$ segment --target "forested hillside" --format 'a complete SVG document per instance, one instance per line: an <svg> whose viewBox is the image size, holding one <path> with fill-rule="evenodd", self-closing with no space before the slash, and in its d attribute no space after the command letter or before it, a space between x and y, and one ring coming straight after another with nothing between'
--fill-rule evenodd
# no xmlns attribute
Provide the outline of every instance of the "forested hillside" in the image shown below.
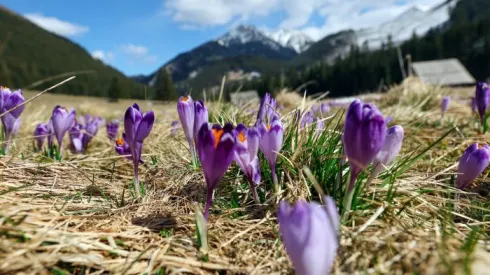
<svg viewBox="0 0 490 275"><path fill-rule="evenodd" d="M119 97L143 98L144 94L144 86L128 78L118 71L93 58L85 49L65 38L47 31L39 27L4 7L0 6L0 85L15 88L31 88L32 84L40 80L65 73L85 70L85 74L78 75L76 79L65 84L53 90L54 93L81 94L95 96L106 96L112 78L118 78L121 89ZM42 89L57 83L64 78L59 78L48 81L41 85L33 88Z"/></svg>

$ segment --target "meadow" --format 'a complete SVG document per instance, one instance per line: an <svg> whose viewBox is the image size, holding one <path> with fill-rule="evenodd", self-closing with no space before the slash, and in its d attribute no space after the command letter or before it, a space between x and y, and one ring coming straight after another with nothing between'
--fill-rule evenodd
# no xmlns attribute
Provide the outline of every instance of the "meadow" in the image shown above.
<svg viewBox="0 0 490 275"><path fill-rule="evenodd" d="M302 128L296 113L302 114L319 102L293 93L281 92L275 99L285 107L279 111L284 128L284 140L277 162L279 193L275 192L270 171L263 155L259 155L262 174L261 184L257 187L260 204L255 203L246 179L236 164L231 165L217 187L205 234L197 225L206 200L206 186L201 168L191 165L191 155L181 127L173 135L171 123L178 120L176 102L157 102L122 100L116 103L110 103L98 98L45 94L27 103L21 116L22 125L7 154L0 159L0 274L294 274L293 267L281 242L276 215L279 201L319 201L325 193L335 200L342 217L337 254L331 274L485 274L490 266L490 210L488 169L464 191L454 187L459 159L466 148L474 142L486 143L490 135L481 133L477 115L471 111L470 99L475 88L455 89L427 86L412 77L385 93L365 97L365 101L376 103L383 115L392 117L390 125L403 125L405 135L401 151L392 164L368 185L369 168L359 176L350 212L342 208L342 200L348 181L349 164L343 161L341 137L346 106L336 106L321 118L325 126L319 133L313 124ZM136 198L132 188L133 169L131 162L116 153L114 142L108 139L103 125L83 155L64 150L61 162L51 159L33 150L33 131L38 123L48 121L56 104L76 109L77 115L91 114L109 120L122 119L127 108L135 102L145 111L153 110L156 120L150 135L145 139L142 157L146 163L139 166L140 181L144 188L144 196ZM244 106L210 100L205 102L209 110L211 122L253 125L260 102L251 102ZM441 96L452 96L449 108L441 120ZM25 99L35 96L36 92L24 91ZM66 135L65 147L70 143Z"/></svg>

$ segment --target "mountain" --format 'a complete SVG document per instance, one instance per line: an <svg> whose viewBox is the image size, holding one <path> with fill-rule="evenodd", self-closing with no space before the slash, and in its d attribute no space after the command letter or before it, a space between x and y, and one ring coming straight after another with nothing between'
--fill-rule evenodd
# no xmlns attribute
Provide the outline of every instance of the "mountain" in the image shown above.
<svg viewBox="0 0 490 275"><path fill-rule="evenodd" d="M170 73L174 82L177 83L187 81L191 81L204 73L208 75L208 70L214 71L218 74L208 80L212 82L218 81L229 70L251 70L247 66L256 68L260 70L260 66L252 64L255 63L267 62L267 60L276 61L283 61L291 59L297 55L296 50L284 46L267 36L261 31L253 26L239 25L216 39L205 43L187 52L181 53L157 70L164 68ZM156 72L146 77L134 77L133 79L141 81L146 84L149 84L156 74Z"/></svg>
<svg viewBox="0 0 490 275"><path fill-rule="evenodd" d="M393 19L383 23L376 27L363 29L356 31L357 39L357 44L361 46L367 43L370 49L379 49L384 41L386 44L388 36L390 36L393 42L398 43L408 40L414 33L420 36L425 34L431 29L442 25L449 20L449 10L454 6L457 1L448 0L428 10L424 11L417 7L413 7L407 10Z"/></svg>
<svg viewBox="0 0 490 275"><path fill-rule="evenodd" d="M296 30L291 30L281 29L273 32L267 31L263 31L265 35L278 43L284 47L294 49L298 53L304 52L306 50L315 42L312 38L305 34L301 32Z"/></svg>
<svg viewBox="0 0 490 275"><path fill-rule="evenodd" d="M78 94L98 96L105 96L112 78L117 78L123 88L121 96L139 98L144 97L144 87L123 75L122 73L94 58L83 48L67 39L45 30L32 23L23 17L0 5L0 37L3 48L0 53L0 85L14 88L32 88L40 90L51 86L72 75L70 72L84 71L84 74L77 75L75 79L56 88L51 92L56 93ZM33 87L31 84L41 80L51 78L61 74L66 74L65 76L47 81L41 85Z"/></svg>
<svg viewBox="0 0 490 275"><path fill-rule="evenodd" d="M449 9L454 6L455 0L446 0L446 1L428 10L412 7L398 16L375 27L356 30L345 30L326 36L322 39L315 41L300 31L290 30L282 30L274 31L260 30L253 26L239 25L216 39L205 43L187 52L180 54L159 69L164 68L169 71L176 84L187 88L201 88L208 83L215 85L221 81L222 76L231 73L242 75L238 72L264 74L277 72L291 67L299 68L320 62L334 63L338 59L347 56L353 46L363 47L367 45L369 50L377 49L388 42L388 36L395 43L399 43L408 39L415 33L421 36L431 29L442 25L449 20ZM155 73L145 77L134 78L148 85L154 79Z"/></svg>

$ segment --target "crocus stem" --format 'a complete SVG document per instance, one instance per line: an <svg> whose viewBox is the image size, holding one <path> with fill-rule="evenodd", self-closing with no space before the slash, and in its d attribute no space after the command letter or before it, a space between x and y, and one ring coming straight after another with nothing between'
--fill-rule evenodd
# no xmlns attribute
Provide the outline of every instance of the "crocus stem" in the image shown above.
<svg viewBox="0 0 490 275"><path fill-rule="evenodd" d="M189 149L191 153L192 160L192 164L195 168L197 165L197 158L194 145L193 139L191 138L192 139L188 139L189 147Z"/></svg>
<svg viewBox="0 0 490 275"><path fill-rule="evenodd" d="M138 174L138 166L139 162L137 161L135 162L133 162L134 170L134 187L137 199L138 198L142 197L141 196L139 181Z"/></svg>
<svg viewBox="0 0 490 275"><path fill-rule="evenodd" d="M253 198L256 204L260 204L260 201L257 193L257 189L256 186L252 180L248 179L249 184L252 192Z"/></svg>
<svg viewBox="0 0 490 275"><path fill-rule="evenodd" d="M353 197L355 189L354 186L356 182L358 176L360 172L360 170L351 167L350 179L349 180L349 185L344 196L344 202L343 200L344 208L344 213L342 219L345 220L348 216L348 212L351 210Z"/></svg>
<svg viewBox="0 0 490 275"><path fill-rule="evenodd" d="M209 212L213 197L214 190L210 188L207 189L206 203L204 215L204 217L206 221L208 220Z"/></svg>
<svg viewBox="0 0 490 275"><path fill-rule="evenodd" d="M273 187L276 195L278 196L280 191L280 186L279 188L278 180L276 172L276 168L275 165L271 165L271 169L273 182Z"/></svg>
<svg viewBox="0 0 490 275"><path fill-rule="evenodd" d="M4 154L7 154L8 153L8 149L10 140L10 134L8 133L5 134L4 147Z"/></svg>

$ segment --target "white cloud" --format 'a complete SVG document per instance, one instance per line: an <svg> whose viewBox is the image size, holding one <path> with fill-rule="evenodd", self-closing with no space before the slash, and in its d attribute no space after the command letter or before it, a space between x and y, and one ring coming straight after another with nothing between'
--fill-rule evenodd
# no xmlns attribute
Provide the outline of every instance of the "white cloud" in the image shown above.
<svg viewBox="0 0 490 275"><path fill-rule="evenodd" d="M377 25L392 18L413 6L426 9L443 2L443 0L406 0L402 1L396 0L164 0L164 14L171 17L175 21L185 26L209 27L221 25L228 25L237 20L251 20L261 17L283 14L283 19L276 28L301 29L316 39L333 32L349 28L362 28ZM312 22L313 15L319 22Z"/></svg>
<svg viewBox="0 0 490 275"><path fill-rule="evenodd" d="M35 24L47 30L62 36L67 36L67 37L80 35L85 33L89 31L89 27L73 23L66 21L53 17L46 16L41 13L28 13L23 16Z"/></svg>
<svg viewBox="0 0 490 275"><path fill-rule="evenodd" d="M147 47L140 45L131 44L121 45L122 52L126 54L129 58L130 63L138 62L151 63L155 63L157 60L157 56L148 54L150 53Z"/></svg>
<svg viewBox="0 0 490 275"><path fill-rule="evenodd" d="M96 59L98 59L104 62L108 62L112 61L115 57L114 53L110 51L107 51L105 52L101 50L96 50L92 52L92 57Z"/></svg>

